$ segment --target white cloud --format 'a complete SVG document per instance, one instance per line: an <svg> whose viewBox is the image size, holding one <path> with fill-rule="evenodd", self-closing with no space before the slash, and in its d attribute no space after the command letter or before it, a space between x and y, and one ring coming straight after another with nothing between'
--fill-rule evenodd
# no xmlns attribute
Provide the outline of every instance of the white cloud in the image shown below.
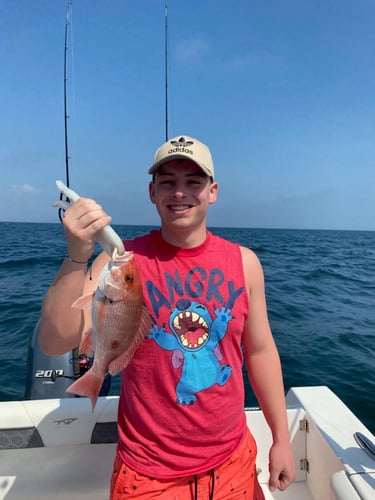
<svg viewBox="0 0 375 500"><path fill-rule="evenodd" d="M274 70L278 69L284 65L282 57L277 55L265 52L259 51L243 53L234 56L230 59L226 61L225 65L225 69L229 71L240 71L250 67L256 67L260 66Z"/></svg>
<svg viewBox="0 0 375 500"><path fill-rule="evenodd" d="M240 55L232 57L233 58L229 60L225 63L225 67L227 70L234 71L239 71L248 67L249 66L257 64L258 60L259 59L255 56L250 54L240 54Z"/></svg>
<svg viewBox="0 0 375 500"><path fill-rule="evenodd" d="M186 63L196 62L202 60L208 52L210 48L210 42L205 38L200 36L196 36L184 40L177 45L176 50L177 58L179 62Z"/></svg>
<svg viewBox="0 0 375 500"><path fill-rule="evenodd" d="M40 192L40 189L27 183L23 183L25 184L17 185L13 185L12 188L16 193L25 194L35 194Z"/></svg>

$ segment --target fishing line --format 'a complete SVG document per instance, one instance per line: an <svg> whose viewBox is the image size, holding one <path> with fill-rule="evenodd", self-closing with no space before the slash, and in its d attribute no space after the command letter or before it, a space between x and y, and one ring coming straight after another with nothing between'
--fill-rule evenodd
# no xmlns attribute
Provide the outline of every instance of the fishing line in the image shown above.
<svg viewBox="0 0 375 500"><path fill-rule="evenodd" d="M75 118L77 114L76 99L76 90L75 67L74 43L73 34L74 36L73 19L73 13L71 10L70 21L70 28L69 32L70 38L70 44L71 50L70 48L71 58L70 64L71 72L71 78L72 84L71 88L72 94L72 113ZM76 145L76 135L73 128L73 137L74 145Z"/></svg>
<svg viewBox="0 0 375 500"><path fill-rule="evenodd" d="M165 56L165 141L167 141L169 136L168 129L168 4L167 0L165 0Z"/></svg>
<svg viewBox="0 0 375 500"><path fill-rule="evenodd" d="M165 19L164 42L165 70L165 75L164 73L165 81L165 140L167 141L170 135L170 129L169 125L171 120L172 122L172 130L176 129L175 128L173 111L174 107L173 98L173 89L172 74L170 69L171 65L171 56L169 36L168 9L168 4L167 0L165 0ZM171 112L172 108L172 121L170 118Z"/></svg>

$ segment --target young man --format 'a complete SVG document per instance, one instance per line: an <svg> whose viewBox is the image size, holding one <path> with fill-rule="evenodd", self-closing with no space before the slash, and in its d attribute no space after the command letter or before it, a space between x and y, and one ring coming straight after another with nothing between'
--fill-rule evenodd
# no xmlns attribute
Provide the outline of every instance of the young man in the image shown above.
<svg viewBox="0 0 375 500"><path fill-rule="evenodd" d="M252 251L207 232L206 216L209 205L217 201L218 185L214 178L214 167L209 149L199 141L187 136L179 136L168 141L157 150L149 173L153 176L149 186L149 198L155 204L161 220L161 229L125 243L126 250L133 250L141 277L144 300L153 324L149 334L122 375L118 422L119 440L111 487L111 499L140 498L188 499L192 498L237 499L262 499L263 495L257 482L255 469L256 445L246 425L243 407L244 397L242 366L244 359L252 386L272 432L273 442L269 455L270 489L285 489L294 480L294 465L290 446L280 362L267 317L263 272L260 262ZM61 354L79 345L81 336L91 325L91 318L70 307L73 301L83 293L96 288L100 271L108 259L107 254L98 255L87 278L86 263L93 253L95 233L110 222L110 218L94 200L81 198L65 212L64 220L69 258L65 259L45 299L42 314L40 341L45 352L52 355Z"/></svg>

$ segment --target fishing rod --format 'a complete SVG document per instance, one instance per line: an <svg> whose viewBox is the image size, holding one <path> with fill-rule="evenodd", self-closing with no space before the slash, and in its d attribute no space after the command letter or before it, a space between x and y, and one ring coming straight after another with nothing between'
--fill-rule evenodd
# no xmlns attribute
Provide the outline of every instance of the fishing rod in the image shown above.
<svg viewBox="0 0 375 500"><path fill-rule="evenodd" d="M69 162L70 158L69 154L68 133L68 122L69 114L68 116L67 97L67 85L68 79L67 75L68 53L68 36L71 16L72 0L67 0L67 9L65 26L64 47L64 132L65 154L65 172L66 184L69 188L70 183L69 168ZM58 212L59 218L62 223L62 214L63 210L61 207ZM60 194L60 200L64 199L63 198L63 193Z"/></svg>
<svg viewBox="0 0 375 500"><path fill-rule="evenodd" d="M165 0L165 141L167 141L169 136L168 129L168 2L169 1Z"/></svg>
<svg viewBox="0 0 375 500"><path fill-rule="evenodd" d="M68 123L67 100L67 69L68 37L68 32L70 24L70 18L72 2L71 0L68 0L67 5L67 10L65 30L64 53L64 125L65 147L65 156L66 178L66 184L69 188L69 162L68 139Z"/></svg>
<svg viewBox="0 0 375 500"><path fill-rule="evenodd" d="M69 115L68 114L67 93L68 75L67 77L68 55L68 37L71 20L72 0L67 0L67 6L64 41L64 119L64 134L65 156L65 171L66 185L69 189L70 184L69 165L70 156L69 155L68 126ZM82 363L78 348L74 348L72 351L73 379L78 379L82 374ZM63 210L61 207L58 213L60 221L62 222ZM63 200L64 195L61 191L60 196L60 200ZM70 201L68 197L64 196L66 201Z"/></svg>

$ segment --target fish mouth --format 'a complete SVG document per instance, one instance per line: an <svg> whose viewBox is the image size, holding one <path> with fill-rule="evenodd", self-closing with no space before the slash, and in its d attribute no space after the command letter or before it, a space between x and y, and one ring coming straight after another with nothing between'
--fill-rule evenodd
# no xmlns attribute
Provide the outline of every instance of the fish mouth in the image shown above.
<svg viewBox="0 0 375 500"><path fill-rule="evenodd" d="M200 348L206 343L209 337L209 327L207 321L201 316L195 312L189 311L183 311L176 316L173 321L173 327L183 347L187 349L192 349L192 350Z"/></svg>

